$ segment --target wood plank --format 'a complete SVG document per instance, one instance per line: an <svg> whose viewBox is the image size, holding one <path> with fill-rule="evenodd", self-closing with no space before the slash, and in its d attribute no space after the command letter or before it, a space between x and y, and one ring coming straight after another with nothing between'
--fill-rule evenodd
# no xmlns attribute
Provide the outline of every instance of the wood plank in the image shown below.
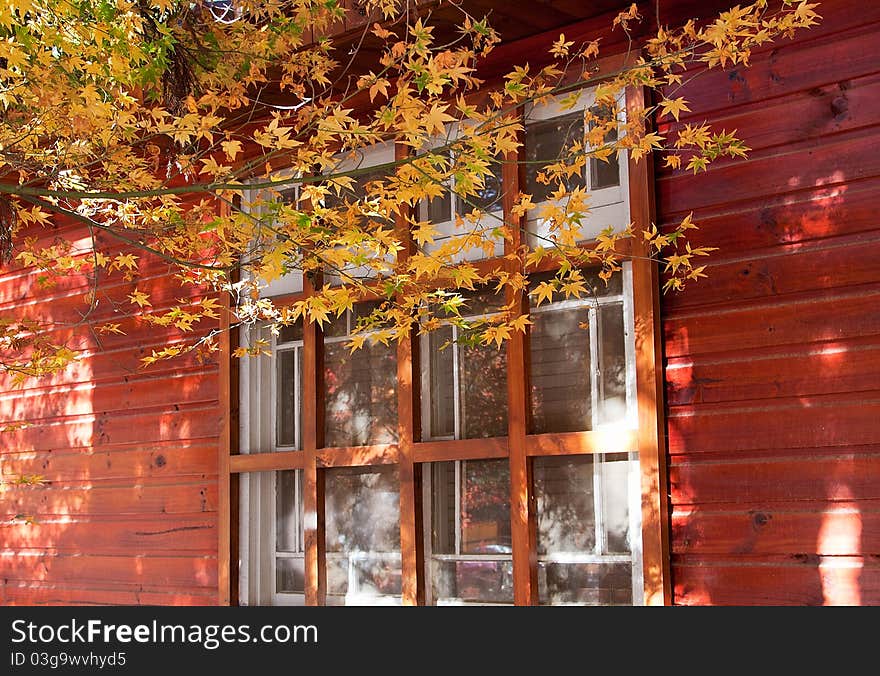
<svg viewBox="0 0 880 676"><path fill-rule="evenodd" d="M23 582L17 583L11 582L3 586L4 597L4 605L19 605L28 606L51 605L115 606L119 605L194 606L213 606L217 604L217 594L213 591L201 594L196 591L182 590L144 589L135 585L114 585L105 582L98 587Z"/></svg>
<svg viewBox="0 0 880 676"><path fill-rule="evenodd" d="M655 212L653 163L646 161L637 162L629 159L629 186L630 218L634 227L632 271L638 439L642 509L642 545L644 600L646 605L669 605L672 599L669 563L670 559L665 438L664 399L659 290L660 286L658 266L652 259L639 232L649 230L655 221ZM627 119L638 119L650 103L649 95L644 89L632 87L626 91Z"/></svg>
<svg viewBox="0 0 880 676"><path fill-rule="evenodd" d="M717 308L700 312L671 314L664 323L666 358L690 356L713 353L728 353L747 349L844 340L880 334L880 313L865 312L865 308L875 306L880 300L880 288L860 286L854 289L809 293L788 298L784 301L744 303L742 307L721 310Z"/></svg>
<svg viewBox="0 0 880 676"><path fill-rule="evenodd" d="M491 437L491 438L422 442L414 443L415 461L420 463L475 459L495 459L508 457L508 445L506 437Z"/></svg>
<svg viewBox="0 0 880 676"><path fill-rule="evenodd" d="M673 562L676 604L689 605L788 605L792 606L880 604L880 566L873 557L836 557L805 557L799 562L777 563L757 562L751 565L728 561L707 559L689 559L687 563Z"/></svg>
<svg viewBox="0 0 880 676"><path fill-rule="evenodd" d="M668 295L665 306L672 311L699 305L739 304L744 301L814 291L824 291L844 287L875 283L880 277L880 230L846 237L824 239L818 242L777 247L773 249L754 252L745 251L734 261L706 259L708 278L687 288L685 293Z"/></svg>
<svg viewBox="0 0 880 676"><path fill-rule="evenodd" d="M0 556L0 574L7 581L35 582L74 581L81 585L99 584L111 581L118 584L137 584L156 589L189 591L214 592L217 587L217 559L212 556L140 556L135 563L129 555L104 556L52 554L18 551L15 556Z"/></svg>
<svg viewBox="0 0 880 676"><path fill-rule="evenodd" d="M397 371L398 435L398 463L402 592L402 604L410 606L425 605L424 545L422 498L422 466L415 462L414 442L421 437L419 383L419 341L414 328L404 339L398 342L396 359ZM401 210L395 217L395 227L402 246L397 256L398 265L405 266L415 249L406 218L410 213ZM398 143L395 147L395 160L405 161L411 153L408 147Z"/></svg>
<svg viewBox="0 0 880 676"><path fill-rule="evenodd" d="M880 173L880 159L872 150L879 132L876 126L839 134L826 139L814 138L788 146L750 153L749 159L716 164L695 176L681 172L657 180L658 199L669 212L697 212L722 205L746 204L772 193L782 193L813 189L820 186L827 190L854 180L877 177Z"/></svg>
<svg viewBox="0 0 880 676"><path fill-rule="evenodd" d="M526 437L530 425L529 374L529 342L526 334L515 331L506 344L507 359L508 445L510 473L510 502L514 605L537 605L538 601L536 499L534 493L532 460L527 453ZM502 170L502 183L505 187L502 202L504 221L512 228L512 237L505 240L505 254L517 252L521 244L525 220L521 215L518 219L513 212L517 196L525 182L525 171L515 150L506 155ZM505 291L505 302L521 315L528 315L527 299L523 293L508 287ZM524 272L517 260L510 260L505 268L511 274ZM521 133L519 141L525 140Z"/></svg>
<svg viewBox="0 0 880 676"><path fill-rule="evenodd" d="M45 451L34 453L3 453L2 476L11 476L25 474L37 474L50 482L62 481L66 482L75 481L90 484L97 481L112 481L125 483L152 478L191 477L209 478L216 474L216 441L208 440L196 443L171 441L157 444L147 443L120 448L83 449L75 452L55 451Z"/></svg>
<svg viewBox="0 0 880 676"><path fill-rule="evenodd" d="M0 524L0 541L13 548L49 549L71 553L112 554L135 556L148 553L203 554L217 555L217 514L197 513L193 515L177 514L163 518L150 514L141 519L130 516L123 520L99 517L65 517L60 519L40 518L33 523L17 522Z"/></svg>
<svg viewBox="0 0 880 676"><path fill-rule="evenodd" d="M637 451L639 447L637 430L615 430L607 430L560 433L550 433L531 435L526 436L526 451L529 456L546 456L625 452Z"/></svg>
<svg viewBox="0 0 880 676"><path fill-rule="evenodd" d="M239 454L231 457L229 471L235 473L284 470L284 469L303 469L306 464L306 457L304 451L282 451L278 452L270 452Z"/></svg>
<svg viewBox="0 0 880 676"><path fill-rule="evenodd" d="M302 427L302 439L304 458L303 478L304 504L305 592L306 604L311 606L324 605L326 592L324 493L324 472L318 469L317 450L323 443L324 424L323 409L323 339L320 327L314 321L306 321L303 328ZM304 288L307 294L313 292L312 281L305 277Z"/></svg>
<svg viewBox="0 0 880 676"><path fill-rule="evenodd" d="M832 449L823 453L819 450L799 449L787 452L778 451L766 459L715 461L706 463L687 462L670 466L671 501L675 505L696 505L709 508L716 502L739 503L772 503L783 500L801 500L825 505L840 501L856 501L880 498L880 446L866 448L859 454L850 452L850 448Z"/></svg>
<svg viewBox="0 0 880 676"><path fill-rule="evenodd" d="M693 359L683 358L671 360L666 369L667 397L670 406L737 401L750 401L783 397L810 396L852 392L868 392L876 389L880 380L880 339L874 336L854 340L834 341L803 346L784 346L774 349L762 349L753 354L734 354L728 358L716 359L705 357Z"/></svg>
<svg viewBox="0 0 880 676"><path fill-rule="evenodd" d="M317 466L321 468L350 467L387 464L394 464L398 462L399 454L399 444L377 444L377 445L357 447L336 447L319 449L316 454Z"/></svg>
<svg viewBox="0 0 880 676"><path fill-rule="evenodd" d="M820 502L788 502L679 507L672 511L672 541L676 554L719 555L734 557L746 554L760 555L800 553L809 555L848 556L877 551L880 540L880 500L855 500L824 504Z"/></svg>
<svg viewBox="0 0 880 676"><path fill-rule="evenodd" d="M852 445L880 444L880 395L876 391L871 399L860 393L849 395L830 395L826 397L799 397L775 400L772 404L732 407L728 405L706 405L692 409L678 407L668 415L668 441L670 454L676 455L723 451L765 450L770 456L782 449L808 448L823 446L843 448Z"/></svg>
<svg viewBox="0 0 880 676"><path fill-rule="evenodd" d="M165 514L201 512L216 512L218 508L218 484L212 480L184 484L164 483L135 483L133 479L129 486L103 486L99 484L91 484L86 487L52 484L40 486L5 486L0 513L8 519L20 514L53 517L67 515L87 516L94 515Z"/></svg>

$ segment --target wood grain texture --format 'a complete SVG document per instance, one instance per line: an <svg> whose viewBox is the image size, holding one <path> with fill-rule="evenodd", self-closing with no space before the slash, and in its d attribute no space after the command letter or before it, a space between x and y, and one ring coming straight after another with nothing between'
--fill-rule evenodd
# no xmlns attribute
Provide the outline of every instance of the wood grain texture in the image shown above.
<svg viewBox="0 0 880 676"><path fill-rule="evenodd" d="M880 169L874 150L880 137L880 82L877 65L880 6L844 0L823 1L821 26L753 55L753 67L701 77L682 92L694 109L682 123L705 119L721 128L734 129L753 149L747 162L725 162L695 177L661 168L658 177L658 221L666 228L691 211L700 226L692 243L717 247L701 283L663 299L674 594L676 604L880 604L878 505L880 498L880 326L875 308L880 297L880 226L875 215Z"/></svg>

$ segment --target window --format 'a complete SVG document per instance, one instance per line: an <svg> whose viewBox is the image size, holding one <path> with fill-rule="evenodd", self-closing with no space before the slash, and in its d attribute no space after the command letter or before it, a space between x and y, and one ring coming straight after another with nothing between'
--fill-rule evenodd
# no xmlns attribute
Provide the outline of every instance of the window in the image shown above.
<svg viewBox="0 0 880 676"><path fill-rule="evenodd" d="M556 292L548 302L530 304L530 331L511 349L482 345L452 316L436 330L404 343L399 365L397 345L370 345L352 353L345 343L375 305L363 301L316 333L297 324L270 338L272 355L240 361L240 453L229 458L229 471L239 476L240 603L252 604L326 603L333 605L424 603L436 605L535 603L546 605L626 605L664 598L666 580L662 555L663 497L658 478L663 457L656 423L662 392L657 388L656 365L644 357L658 346L653 311L640 294L654 294L651 263L636 257L606 284L590 268L579 271L591 293L578 300ZM591 161L569 180L593 190L593 211L579 222L585 241L606 225L623 228L629 221L630 168L622 156L604 164ZM527 133L521 159L552 160L571 139L582 139L594 102L587 91L573 112L552 104L526 111ZM462 316L469 320L490 319L505 303L492 292L478 290L466 294ZM463 209L455 195L421 205L421 216L449 226ZM536 201L552 208L552 194L531 171L526 177ZM495 178L477 198L490 210L507 187ZM520 416L507 415L509 391L528 407ZM555 273L531 274L530 290ZM550 231L539 212L530 225ZM390 148L364 152L364 164Z"/></svg>
<svg viewBox="0 0 880 676"><path fill-rule="evenodd" d="M475 344L467 340L461 328L449 323L422 336L423 369L422 374L422 419L423 437L427 440L473 438L507 435L507 410L506 349L502 346ZM497 311L504 302L491 292L466 293L466 308L461 311L463 317L471 320L487 317Z"/></svg>
<svg viewBox="0 0 880 676"><path fill-rule="evenodd" d="M552 194L556 189L559 182L543 183L539 177L545 166L563 159L574 144L582 144L589 150L585 132L595 124L594 120L606 120L610 114L607 107L597 106L591 90L584 90L572 108L564 109L557 98L543 105L531 107L525 114L526 127L524 155L527 163L525 192L532 195L534 203L538 205L553 204ZM604 161L591 157L582 169L565 180L567 189L586 188L589 193L589 213L583 214L580 220L578 241L588 241L610 226L616 230L624 229L629 223L628 194L628 165L612 154ZM540 207L531 212L528 224L530 245L551 248L554 238L549 219L543 216ZM605 142L617 140L617 130L608 130ZM617 120L623 121L622 110Z"/></svg>
<svg viewBox="0 0 880 676"><path fill-rule="evenodd" d="M399 491L396 468L388 466L338 468L326 470L325 489L327 593L327 605L359 605L400 604L401 580Z"/></svg>
<svg viewBox="0 0 880 676"><path fill-rule="evenodd" d="M302 472L297 470L271 472L253 472L240 475L240 512L248 517L240 521L240 538L241 550L239 596L242 605L302 605L304 601L304 550Z"/></svg>
<svg viewBox="0 0 880 676"><path fill-rule="evenodd" d="M356 327L358 317L368 314L374 305L367 303L358 303L353 311L347 311L325 327L324 348L325 421L324 442L327 447L356 446L393 442L397 440L396 344L371 343L368 339L361 349L353 351L348 347L349 338Z"/></svg>
<svg viewBox="0 0 880 676"><path fill-rule="evenodd" d="M492 161L489 166L490 172L484 179L482 185L468 186L466 191L473 194L464 195L465 188L450 181L443 195L420 202L418 214L420 219L431 222L439 233L433 244L425 245L425 252L430 253L449 243L453 237L473 232L480 232L489 237L493 229L502 225L502 201L503 193L500 161ZM472 247L459 242L461 250L455 253L452 258L453 262L478 259L486 257L486 252L480 247ZM503 255L504 241L500 235L495 238L494 256ZM482 216L474 221L467 216L476 210L482 212ZM449 153L450 163L454 163L456 155Z"/></svg>
<svg viewBox="0 0 880 676"><path fill-rule="evenodd" d="M426 575L430 583L428 587L428 602L437 605L513 603L513 589L510 508L510 475L507 460L467 460L461 461L432 463L425 486L425 503L430 505L425 527L426 532L430 533Z"/></svg>

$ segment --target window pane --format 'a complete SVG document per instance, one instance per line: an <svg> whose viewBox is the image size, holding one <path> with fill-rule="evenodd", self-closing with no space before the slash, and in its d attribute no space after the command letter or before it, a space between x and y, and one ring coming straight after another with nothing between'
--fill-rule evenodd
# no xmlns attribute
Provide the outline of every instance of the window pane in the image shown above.
<svg viewBox="0 0 880 676"><path fill-rule="evenodd" d="M301 557L292 558L284 557L276 557L276 592L297 593L304 594L304 559Z"/></svg>
<svg viewBox="0 0 880 676"><path fill-rule="evenodd" d="M581 324L588 321L589 313L588 308L577 308L568 310L533 313L530 340L532 433L581 431L591 429L590 339L589 330L581 328Z"/></svg>
<svg viewBox="0 0 880 676"><path fill-rule="evenodd" d="M431 438L446 437L452 437L455 433L454 400L454 355L456 348L451 342L453 334L451 326L445 326L430 333L428 338L429 346L430 392L430 412L429 433Z"/></svg>
<svg viewBox="0 0 880 676"><path fill-rule="evenodd" d="M454 560L448 561L432 560L431 566L434 600L437 605L447 605L465 603L513 603L512 560Z"/></svg>
<svg viewBox="0 0 880 676"><path fill-rule="evenodd" d="M392 601L401 594L399 486L396 468L388 466L365 468L342 468L325 470L326 547L328 604L370 604Z"/></svg>
<svg viewBox="0 0 880 676"><path fill-rule="evenodd" d="M420 204L420 219L428 221L432 223L443 223L451 220L451 195L447 190L443 195L435 197L428 201L422 201Z"/></svg>
<svg viewBox="0 0 880 676"><path fill-rule="evenodd" d="M485 460L481 461L462 461L461 514L461 554L509 554L511 550L510 511L510 485L509 464L507 460Z"/></svg>
<svg viewBox="0 0 880 676"><path fill-rule="evenodd" d="M526 159L528 163L526 177L526 192L531 194L535 203L547 200L550 194L557 189L558 182L552 180L549 185L537 182L537 176L544 167L557 161L565 154L564 150L576 141L583 141L583 115L580 111L548 120L530 123L526 126L525 145ZM568 189L585 186L582 174L575 174L566 181Z"/></svg>
<svg viewBox="0 0 880 676"><path fill-rule="evenodd" d="M284 552L301 552L302 548L299 536L302 525L300 521L302 510L302 495L299 486L298 472L294 470L276 471L276 538L275 551Z"/></svg>
<svg viewBox="0 0 880 676"><path fill-rule="evenodd" d="M619 270L611 276L607 283L599 277L598 269L581 269L585 287L589 292L581 297L586 304L599 298L604 298L622 295L622 274ZM529 292L530 307L537 307L536 297L530 293L535 290L540 283L552 280L557 276L555 272L530 275ZM554 291L551 302L556 302L568 300L573 300L573 296L566 298L563 291ZM547 307L546 301L539 307Z"/></svg>
<svg viewBox="0 0 880 676"><path fill-rule="evenodd" d="M302 319L298 319L295 323L290 325L281 327L277 341L279 343L299 341L303 341L303 326Z"/></svg>
<svg viewBox="0 0 880 676"><path fill-rule="evenodd" d="M544 605L571 604L588 605L631 605L633 601L632 594L632 566L629 562L615 563L561 563L539 562L538 574L539 588L539 604Z"/></svg>
<svg viewBox="0 0 880 676"><path fill-rule="evenodd" d="M611 423L623 420L626 415L626 369L625 334L622 304L600 306L599 313L600 335L600 366L601 374L600 385L601 391L600 398L599 419L600 423Z"/></svg>
<svg viewBox="0 0 880 676"><path fill-rule="evenodd" d="M461 418L461 438L480 438L507 435L507 427L508 423L507 406L506 350L504 345L500 347L490 346L461 346L459 354L459 383Z"/></svg>
<svg viewBox="0 0 880 676"><path fill-rule="evenodd" d="M596 543L594 495L594 459L589 455L563 457L539 457L534 459L533 472L535 493L537 505L538 555L569 553L593 553Z"/></svg>
<svg viewBox="0 0 880 676"><path fill-rule="evenodd" d="M626 553L631 552L630 537L629 499L628 501L629 488L628 475L631 467L636 462L628 460L627 453L605 454L601 466L603 486L603 513L607 554Z"/></svg>
<svg viewBox="0 0 880 676"><path fill-rule="evenodd" d="M293 349L277 351L277 361L276 446L294 446L296 442L296 425L298 418L295 395L297 350Z"/></svg>
<svg viewBox="0 0 880 676"><path fill-rule="evenodd" d="M591 174L591 190L600 189L620 185L620 169L618 155L615 152L604 161L591 158L590 162ZM614 112L600 108L593 108L591 111L600 116L600 120L605 121L610 121L610 116ZM610 144L615 142L618 138L617 129L612 129L605 135L605 142Z"/></svg>
<svg viewBox="0 0 880 676"><path fill-rule="evenodd" d="M458 196L456 202L456 212L463 216L477 209L486 212L496 211L502 209L502 180L501 176L502 166L500 162L492 162L490 166L492 173L484 177L484 185L476 193L465 196Z"/></svg>
<svg viewBox="0 0 880 676"><path fill-rule="evenodd" d="M458 517L458 507L456 493L456 462L436 462L431 464L432 478L432 548L433 554L456 554L456 521Z"/></svg>
<svg viewBox="0 0 880 676"><path fill-rule="evenodd" d="M351 353L345 342L325 343L324 354L325 406L325 445L330 447L366 445L380 443L396 442L398 417L396 391L396 347L392 342L389 346L365 343L363 347Z"/></svg>

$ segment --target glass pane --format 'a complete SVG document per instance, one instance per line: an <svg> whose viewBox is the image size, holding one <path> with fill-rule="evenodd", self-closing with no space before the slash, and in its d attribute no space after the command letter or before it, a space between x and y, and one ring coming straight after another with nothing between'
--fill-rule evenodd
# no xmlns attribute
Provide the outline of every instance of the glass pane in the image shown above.
<svg viewBox="0 0 880 676"><path fill-rule="evenodd" d="M606 543L606 551L611 554L631 552L630 535L629 500L629 485L628 476L631 465L636 464L628 460L626 453L604 455L601 467L603 487L603 514Z"/></svg>
<svg viewBox="0 0 880 676"><path fill-rule="evenodd" d="M431 464L432 478L432 549L434 554L456 554L456 521L458 517L458 506L456 502L456 483L455 462L437 462Z"/></svg>
<svg viewBox="0 0 880 676"><path fill-rule="evenodd" d="M428 430L431 438L446 437L452 437L455 433L454 400L454 354L456 347L451 343L453 334L452 326L444 326L428 335L429 348L430 390L429 396L430 406L430 418Z"/></svg>
<svg viewBox="0 0 880 676"><path fill-rule="evenodd" d="M493 346L459 346L459 383L461 422L460 438L478 438L498 436L506 436L508 432L506 362L507 364L506 346L497 347Z"/></svg>
<svg viewBox="0 0 880 676"><path fill-rule="evenodd" d="M552 181L549 185L537 182L537 175L546 165L556 162L565 154L563 150L576 141L583 141L583 115L580 111L570 114L526 125L525 146L526 159L528 163L526 175L526 192L531 194L535 203L547 200L550 194L557 189L558 182ZM575 174L567 180L567 188L583 187L585 183L582 174Z"/></svg>
<svg viewBox="0 0 880 676"><path fill-rule="evenodd" d="M588 293L581 296L582 300L588 303L598 298L603 298L622 294L622 274L619 270L613 274L607 283L600 278L596 269L585 269L581 271L584 279L584 286L588 289ZM555 272L530 275L529 292L530 305L537 308L536 297L531 292L535 290L540 283L552 280L557 276ZM573 296L566 298L563 291L554 291L551 302L574 300ZM544 301L540 307L546 307L548 302Z"/></svg>
<svg viewBox="0 0 880 676"><path fill-rule="evenodd" d="M594 158L590 159L591 175L591 190L600 189L620 185L620 173L619 160L617 154L613 153L606 161L598 160ZM601 121L610 121L610 116L614 113L606 108L593 108L592 112L600 116ZM611 143L616 142L618 138L617 129L612 129L605 135L605 143Z"/></svg>
<svg viewBox="0 0 880 676"><path fill-rule="evenodd" d="M601 369L599 423L614 423L625 419L627 410L626 393L626 369L625 336L623 309L621 304L603 306L599 308L600 339L600 371Z"/></svg>
<svg viewBox="0 0 880 676"><path fill-rule="evenodd" d="M420 218L436 224L451 221L451 194L447 191L442 195L434 198L428 201L422 201L420 204Z"/></svg>
<svg viewBox="0 0 880 676"><path fill-rule="evenodd" d="M461 491L461 554L509 554L511 550L510 509L510 483L509 464L507 460L461 461L462 486Z"/></svg>
<svg viewBox="0 0 880 676"><path fill-rule="evenodd" d="M277 341L279 343L299 341L303 341L303 326L302 319L298 319L295 323L288 326L281 327Z"/></svg>
<svg viewBox="0 0 880 676"><path fill-rule="evenodd" d="M276 539L275 550L281 552L302 552L300 534L302 527L300 520L302 512L302 495L299 486L298 472L294 470L276 471Z"/></svg>
<svg viewBox="0 0 880 676"><path fill-rule="evenodd" d="M277 369L276 442L277 446L296 446L296 426L299 417L296 408L296 402L295 397L297 350L293 349L277 351Z"/></svg>
<svg viewBox="0 0 880 676"><path fill-rule="evenodd" d="M304 593L304 559L300 557L293 558L281 557L276 557L276 592L299 593Z"/></svg>
<svg viewBox="0 0 880 676"><path fill-rule="evenodd" d="M345 342L325 343L324 354L325 406L325 445L329 447L338 446L353 446L396 442L398 417L396 390L396 347L392 342L389 346L365 343L363 347L351 353Z"/></svg>
<svg viewBox="0 0 880 676"><path fill-rule="evenodd" d="M432 560L431 567L434 603L438 605L448 605L468 602L475 603L513 603L512 560L490 560L446 561Z"/></svg>
<svg viewBox="0 0 880 676"><path fill-rule="evenodd" d="M456 202L456 212L463 216L477 209L486 212L496 211L502 209L502 192L501 163L493 162L490 166L492 173L484 177L484 184L476 193L465 196L458 196Z"/></svg>
<svg viewBox="0 0 880 676"><path fill-rule="evenodd" d="M392 601L401 594L399 486L396 468L389 466L365 468L342 468L325 470L325 501L328 603L368 604Z"/></svg>
<svg viewBox="0 0 880 676"><path fill-rule="evenodd" d="M530 337L530 360L532 423L532 433L582 431L591 429L590 331L580 326L589 320L588 308L575 308L568 310L533 313Z"/></svg>
<svg viewBox="0 0 880 676"><path fill-rule="evenodd" d="M631 605L633 601L632 596L632 566L629 562L613 563L561 563L539 562L538 572L539 592L539 604L544 605L571 604L588 605Z"/></svg>
<svg viewBox="0 0 880 676"><path fill-rule="evenodd" d="M535 494L537 503L537 542L539 555L556 554L593 553L596 545L594 494L594 464L592 455L563 457L539 457L534 459L533 470Z"/></svg>

